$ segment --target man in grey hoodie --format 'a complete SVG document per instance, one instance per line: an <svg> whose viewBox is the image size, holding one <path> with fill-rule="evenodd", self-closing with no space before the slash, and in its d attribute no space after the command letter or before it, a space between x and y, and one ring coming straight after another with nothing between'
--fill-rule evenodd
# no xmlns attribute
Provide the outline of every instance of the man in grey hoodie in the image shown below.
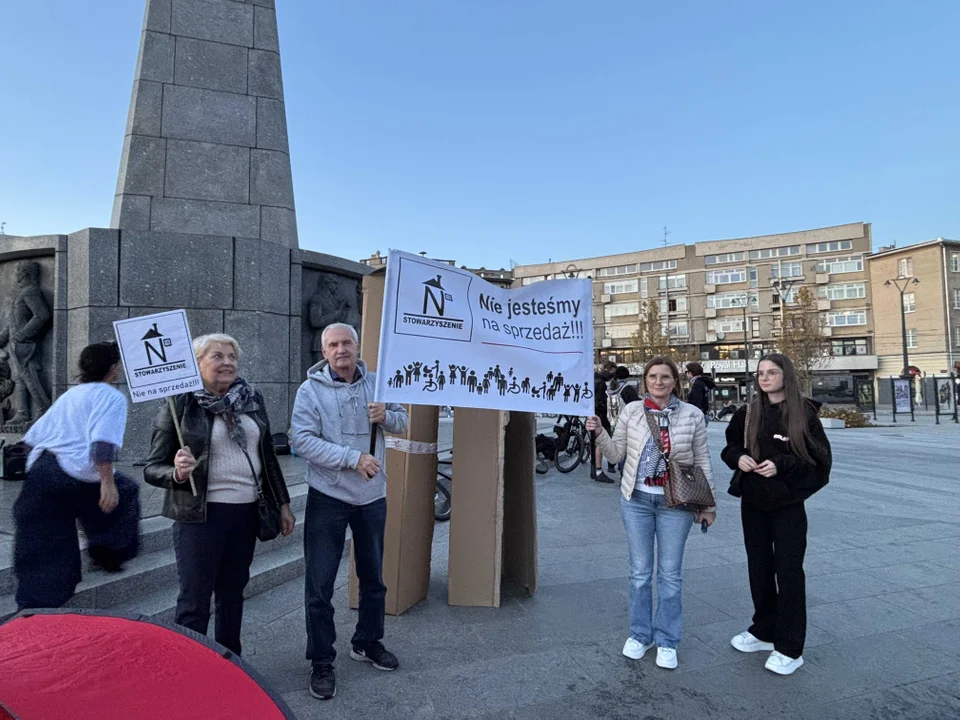
<svg viewBox="0 0 960 720"><path fill-rule="evenodd" d="M304 525L307 658L313 663L309 691L315 698L328 699L335 695L336 685L333 663L336 658L333 589L343 551L347 526L351 527L360 595L358 622L351 643L350 657L384 671L397 669L399 660L382 646L386 589L381 578L386 507L386 477L383 470L385 449L381 431L404 433L409 419L402 405L373 403L375 377L358 358L358 338L353 326L336 322L324 329L321 337L323 360L309 369L307 379L298 390L292 415L292 449L307 461L308 497ZM376 454L369 454L371 431L377 424Z"/></svg>

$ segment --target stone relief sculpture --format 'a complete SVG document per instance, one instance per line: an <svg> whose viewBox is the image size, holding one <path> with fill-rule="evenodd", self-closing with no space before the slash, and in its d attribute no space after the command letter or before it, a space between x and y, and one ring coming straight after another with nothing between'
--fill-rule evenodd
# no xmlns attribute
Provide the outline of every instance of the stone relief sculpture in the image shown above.
<svg viewBox="0 0 960 720"><path fill-rule="evenodd" d="M312 355L314 364L322 359L322 344L321 337L323 329L331 323L342 322L353 326L359 334L361 323L361 300L359 294L359 280L321 271L318 275L317 288L308 301L308 323L313 330Z"/></svg>
<svg viewBox="0 0 960 720"><path fill-rule="evenodd" d="M26 425L40 417L50 407L50 397L45 387L40 356L41 343L49 328L52 314L40 288L40 265L32 261L21 261L16 267L16 280L18 288L10 304L9 325L0 331L0 360L8 365L12 383L15 414L5 422L11 425Z"/></svg>

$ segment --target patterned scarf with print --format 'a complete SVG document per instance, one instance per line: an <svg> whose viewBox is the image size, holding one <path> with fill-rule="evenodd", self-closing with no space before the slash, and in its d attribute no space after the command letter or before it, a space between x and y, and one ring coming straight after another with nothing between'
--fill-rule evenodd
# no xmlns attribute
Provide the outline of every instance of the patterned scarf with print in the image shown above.
<svg viewBox="0 0 960 720"><path fill-rule="evenodd" d="M229 435L242 448L246 448L246 433L240 420L242 414L254 412L261 407L255 398L255 391L246 381L239 377L232 383L225 396L218 396L205 389L194 392L197 402L207 411L222 418L226 424Z"/></svg>
<svg viewBox="0 0 960 720"><path fill-rule="evenodd" d="M642 452L638 469L638 479L642 479L645 485L661 487L665 485L668 472L668 465L664 455L671 451L669 432L670 414L680 408L680 402L677 397L672 395L666 406L662 410L648 393L643 400L645 413L651 413L655 418L660 429L663 454L659 449L654 436L650 436Z"/></svg>

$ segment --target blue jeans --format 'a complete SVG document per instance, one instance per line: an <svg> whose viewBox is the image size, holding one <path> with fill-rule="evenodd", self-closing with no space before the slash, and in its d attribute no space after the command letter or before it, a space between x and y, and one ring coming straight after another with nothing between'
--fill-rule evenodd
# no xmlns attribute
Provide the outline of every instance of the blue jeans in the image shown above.
<svg viewBox="0 0 960 720"><path fill-rule="evenodd" d="M709 426L710 420L709 416L707 412L704 412L703 414L705 426Z"/></svg>
<svg viewBox="0 0 960 720"><path fill-rule="evenodd" d="M386 588L382 579L382 566L386 511L386 498L364 505L352 505L323 494L312 488L308 492L304 529L307 648L306 656L314 666L332 664L337 656L334 647L336 634L332 601L335 581L343 553L347 525L351 528L355 562L359 585L359 611L356 629L351 641L353 647L364 649L383 638Z"/></svg>
<svg viewBox="0 0 960 720"><path fill-rule="evenodd" d="M629 501L621 498L621 512L628 543L630 570L630 636L642 644L655 643L658 647L676 648L680 641L682 626L682 561L686 541L692 526L693 512L668 508L662 495L635 490ZM655 619L653 615L652 584L655 538L658 552L657 575L658 603Z"/></svg>

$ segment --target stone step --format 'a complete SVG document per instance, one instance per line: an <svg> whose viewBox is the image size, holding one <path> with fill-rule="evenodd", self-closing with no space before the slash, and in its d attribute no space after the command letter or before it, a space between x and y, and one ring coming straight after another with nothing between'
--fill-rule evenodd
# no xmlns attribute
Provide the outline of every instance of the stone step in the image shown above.
<svg viewBox="0 0 960 720"><path fill-rule="evenodd" d="M141 540L140 557L164 550L172 547L172 531L173 521L160 515L142 519L140 523L140 534ZM12 565L12 544L0 550L0 596L14 592L14 579ZM304 481L287 488L291 498L291 509L298 517L298 528L302 523L302 514L306 505L308 487ZM275 543L289 541L293 536L289 538L279 538L271 543L258 543L256 553L266 552L275 547ZM84 552L83 557L85 575L89 572L96 572L91 570L89 557ZM80 533L80 548L86 550L86 538Z"/></svg>
<svg viewBox="0 0 960 720"><path fill-rule="evenodd" d="M172 546L150 553L144 553L127 563L122 573L110 574L94 570L87 570L73 597L68 603L68 607L81 608L114 609L141 613L159 617L161 612L170 612L175 607L178 590L178 584L175 555ZM247 597L260 593L303 573L303 525L305 510L296 513L297 522L294 532L286 538L280 537L268 543L257 543L257 549L251 568L251 578L246 590ZM0 594L0 620L16 611L12 586L6 593Z"/></svg>

